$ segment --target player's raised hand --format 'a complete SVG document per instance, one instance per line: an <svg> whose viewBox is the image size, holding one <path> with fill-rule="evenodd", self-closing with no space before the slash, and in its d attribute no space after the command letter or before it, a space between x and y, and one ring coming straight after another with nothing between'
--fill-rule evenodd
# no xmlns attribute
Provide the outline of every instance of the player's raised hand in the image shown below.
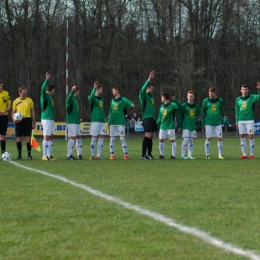
<svg viewBox="0 0 260 260"><path fill-rule="evenodd" d="M153 79L155 75L155 71L153 70L152 70L149 75L148 81L149 81Z"/></svg>
<svg viewBox="0 0 260 260"><path fill-rule="evenodd" d="M256 88L257 87L259 90L260 88L260 80L259 82L258 80Z"/></svg>
<svg viewBox="0 0 260 260"><path fill-rule="evenodd" d="M96 81L94 83L94 87L97 87L99 83L100 82Z"/></svg>
<svg viewBox="0 0 260 260"><path fill-rule="evenodd" d="M135 105L133 104L130 106L133 108L135 108Z"/></svg>
<svg viewBox="0 0 260 260"><path fill-rule="evenodd" d="M76 86L73 86L72 89L72 91L76 91Z"/></svg>
<svg viewBox="0 0 260 260"><path fill-rule="evenodd" d="M50 71L46 72L46 79L50 79L51 75Z"/></svg>

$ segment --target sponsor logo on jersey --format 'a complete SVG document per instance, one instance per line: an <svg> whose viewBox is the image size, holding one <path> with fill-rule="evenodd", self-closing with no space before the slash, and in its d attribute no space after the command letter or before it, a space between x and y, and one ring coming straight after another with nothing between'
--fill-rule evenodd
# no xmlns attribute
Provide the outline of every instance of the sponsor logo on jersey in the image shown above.
<svg viewBox="0 0 260 260"><path fill-rule="evenodd" d="M189 110L189 114L192 118L195 114L195 111L192 109Z"/></svg>
<svg viewBox="0 0 260 260"><path fill-rule="evenodd" d="M241 105L242 105L243 108L246 108L247 106L247 102L245 101L243 101Z"/></svg>
<svg viewBox="0 0 260 260"><path fill-rule="evenodd" d="M113 109L114 110L118 110L118 104L114 104Z"/></svg>
<svg viewBox="0 0 260 260"><path fill-rule="evenodd" d="M100 108L103 108L103 104L100 100L99 103L100 104L98 104Z"/></svg>
<svg viewBox="0 0 260 260"><path fill-rule="evenodd" d="M214 103L212 106L211 104L211 109L212 111L216 111L217 109L217 107Z"/></svg>
<svg viewBox="0 0 260 260"><path fill-rule="evenodd" d="M167 110L165 108L163 111L163 116L167 116Z"/></svg>

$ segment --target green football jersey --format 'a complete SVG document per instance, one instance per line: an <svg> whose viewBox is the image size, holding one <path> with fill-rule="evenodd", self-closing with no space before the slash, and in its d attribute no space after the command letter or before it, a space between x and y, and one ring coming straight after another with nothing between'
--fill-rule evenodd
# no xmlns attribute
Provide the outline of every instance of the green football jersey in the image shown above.
<svg viewBox="0 0 260 260"><path fill-rule="evenodd" d="M54 120L54 102L51 95L50 94L46 92L46 90L48 83L48 79L46 79L43 84L41 90L40 99L40 103L42 111L41 115L41 119Z"/></svg>
<svg viewBox="0 0 260 260"><path fill-rule="evenodd" d="M196 103L192 103L186 102L182 104L182 108L179 113L178 116L178 128L180 128L192 131L196 130L196 120L199 115L199 108L197 104Z"/></svg>
<svg viewBox="0 0 260 260"><path fill-rule="evenodd" d="M125 109L131 108L131 106L133 103L133 102L124 97L120 97L116 98L113 98L111 101L109 115L108 120L108 124L111 125L125 125Z"/></svg>
<svg viewBox="0 0 260 260"><path fill-rule="evenodd" d="M222 124L222 115L224 111L224 106L223 99L218 97L212 99L211 98L207 98L203 100L202 104L201 113L201 117L202 125L206 125L215 126Z"/></svg>
<svg viewBox="0 0 260 260"><path fill-rule="evenodd" d="M241 96L236 99L235 114L236 112L236 123L238 123L240 121L254 120L254 106L257 101L259 101L260 97L260 90L258 90L258 94L250 94L245 97L243 97Z"/></svg>
<svg viewBox="0 0 260 260"><path fill-rule="evenodd" d="M91 108L91 116L90 121L93 122L99 122L104 123L105 121L104 103L104 100L102 96L97 96L95 95L96 91L96 87L94 87L91 93L88 98L88 101Z"/></svg>
<svg viewBox="0 0 260 260"><path fill-rule="evenodd" d="M150 83L149 81L146 81L142 88L141 89L139 95L139 99L141 104L142 110L142 120L146 119L147 118L154 118L156 121L156 115L155 106L154 95L149 93L146 93L147 88Z"/></svg>
<svg viewBox="0 0 260 260"><path fill-rule="evenodd" d="M66 123L69 124L79 124L81 123L80 120L79 105L77 100L75 96L74 97L75 92L73 91L71 91L68 96L66 100L66 109L67 113L66 118Z"/></svg>
<svg viewBox="0 0 260 260"><path fill-rule="evenodd" d="M179 110L179 109L178 105L174 102L169 102L166 104L162 104L159 110L159 116L158 114L157 124L159 129L164 130L175 129L175 112Z"/></svg>

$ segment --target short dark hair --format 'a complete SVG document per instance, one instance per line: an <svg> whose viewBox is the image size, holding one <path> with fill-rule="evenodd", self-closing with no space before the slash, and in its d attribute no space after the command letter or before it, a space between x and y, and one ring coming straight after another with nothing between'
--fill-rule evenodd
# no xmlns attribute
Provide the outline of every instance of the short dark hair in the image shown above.
<svg viewBox="0 0 260 260"><path fill-rule="evenodd" d="M47 87L47 90L48 92L53 90L55 87L55 85L51 84L50 83Z"/></svg>
<svg viewBox="0 0 260 260"><path fill-rule="evenodd" d="M100 85L99 83L96 87L96 89L101 89L102 87L101 83Z"/></svg>
<svg viewBox="0 0 260 260"><path fill-rule="evenodd" d="M217 93L217 91L215 87L211 87L210 89L209 87L209 92Z"/></svg>
<svg viewBox="0 0 260 260"><path fill-rule="evenodd" d="M121 95L121 87L118 85L114 86L111 88L117 90Z"/></svg>
<svg viewBox="0 0 260 260"><path fill-rule="evenodd" d="M247 88L249 87L245 84L240 87L242 88Z"/></svg>
<svg viewBox="0 0 260 260"><path fill-rule="evenodd" d="M162 96L167 100L171 99L170 98L170 94L168 92L164 92L160 95Z"/></svg>
<svg viewBox="0 0 260 260"><path fill-rule="evenodd" d="M152 83L150 83L147 88L149 88L153 86L153 87L156 86Z"/></svg>

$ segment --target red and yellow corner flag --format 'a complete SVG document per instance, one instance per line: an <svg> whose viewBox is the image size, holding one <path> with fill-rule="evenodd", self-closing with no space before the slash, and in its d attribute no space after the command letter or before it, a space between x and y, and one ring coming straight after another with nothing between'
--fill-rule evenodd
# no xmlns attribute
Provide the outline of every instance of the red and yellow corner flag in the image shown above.
<svg viewBox="0 0 260 260"><path fill-rule="evenodd" d="M41 149L35 138L33 134L33 132L32 130L31 137L31 147L35 148L36 150L40 152L41 150Z"/></svg>

